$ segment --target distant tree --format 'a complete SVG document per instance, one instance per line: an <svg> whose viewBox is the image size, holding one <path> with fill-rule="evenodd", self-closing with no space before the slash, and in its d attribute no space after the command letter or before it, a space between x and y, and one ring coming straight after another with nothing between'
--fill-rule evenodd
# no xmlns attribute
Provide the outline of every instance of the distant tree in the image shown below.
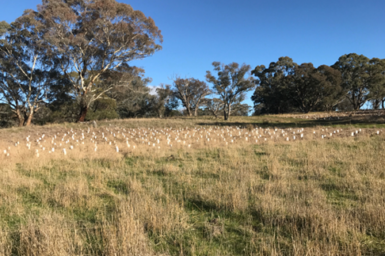
<svg viewBox="0 0 385 256"><path fill-rule="evenodd" d="M0 100L8 104L16 115L19 121L19 126L30 125L35 112L39 110L41 103L48 101L48 93L51 82L59 76L53 68L53 63L51 59L46 56L50 49L42 38L42 30L37 26L29 26L17 20L8 27L4 22L1 24L3 36L0 39Z"/></svg>
<svg viewBox="0 0 385 256"><path fill-rule="evenodd" d="M369 93L367 96L368 100L371 100L374 109L379 109L381 104L383 109L384 109L385 94L385 59L372 58L369 62L368 75L369 73L369 86Z"/></svg>
<svg viewBox="0 0 385 256"><path fill-rule="evenodd" d="M147 85L151 82L150 78L144 76L144 70L140 68L127 66L128 67L122 68L117 71L105 73L102 77L103 83L113 87L111 90L106 93L109 97L116 100L117 110L121 118L136 117L141 117L146 116L148 112L151 112L151 101L152 95L149 95L150 89Z"/></svg>
<svg viewBox="0 0 385 256"><path fill-rule="evenodd" d="M359 55L355 53L345 55L341 56L338 60L332 67L340 71L342 75L342 87L348 91L347 96L352 105L354 110L358 110L365 104L368 99L369 87L369 59L363 55Z"/></svg>
<svg viewBox="0 0 385 256"><path fill-rule="evenodd" d="M221 64L220 62L213 62L214 69L217 73L217 78L212 75L210 71L206 71L206 77L207 81L213 84L213 91L217 94L224 104L223 113L224 111L224 119L228 120L231 114L233 104L239 103L243 101L245 97L245 93L251 90L255 87L255 82L253 77L244 78L246 74L247 75L251 68L250 66L244 64L241 66L235 62L228 65Z"/></svg>
<svg viewBox="0 0 385 256"><path fill-rule="evenodd" d="M208 110L217 118L219 113L224 110L224 103L221 99L217 98L212 98L214 99L208 99L205 101L205 105Z"/></svg>
<svg viewBox="0 0 385 256"><path fill-rule="evenodd" d="M204 98L211 93L211 91L205 82L193 78L189 78L183 79L178 77L174 80L173 87L173 95L182 102L183 105L186 109L188 115L191 116L194 114L194 116L198 116L198 109L203 103Z"/></svg>
<svg viewBox="0 0 385 256"><path fill-rule="evenodd" d="M322 96L322 100L319 105L319 109L323 111L331 111L336 109L337 105L341 103L346 98L347 90L342 87L342 79L341 74L338 70L326 65L322 65L317 68L317 73L316 78L318 82L318 85L321 90Z"/></svg>
<svg viewBox="0 0 385 256"><path fill-rule="evenodd" d="M64 0L44 0L42 4L38 6L38 11L28 10L18 20L31 27L39 27L43 33L42 38L52 46L51 56L55 57L56 67L70 80L75 92L80 98L80 109L78 121L84 121L91 102L101 97L106 92L112 89L112 86L96 92L94 86L105 72L117 70L121 65L126 64L131 60L144 58L161 49L158 42L162 42L162 35L152 19L145 16L142 12L133 10L130 5L116 2L115 0L95 0L91 1L83 0L72 1ZM93 93L92 97L88 96Z"/></svg>
<svg viewBox="0 0 385 256"><path fill-rule="evenodd" d="M173 94L172 93L170 97L166 99L165 104L165 106L164 117L181 116L184 114L179 110L178 111L179 104L179 100L173 96Z"/></svg>
<svg viewBox="0 0 385 256"><path fill-rule="evenodd" d="M322 91L317 75L317 71L314 67L312 63L303 63L302 65L296 66L292 75L286 77L285 81L287 84L289 95L293 101L295 106L305 113L307 113L312 110L321 102L322 98Z"/></svg>
<svg viewBox="0 0 385 256"><path fill-rule="evenodd" d="M340 102L342 97L341 76L340 72L324 65L319 67L318 69L314 67L312 63L304 63L294 68L294 74L286 77L286 81L288 90L288 96L292 99L294 106L299 108L302 111L306 113L315 109L322 104L326 108L331 109Z"/></svg>
<svg viewBox="0 0 385 256"><path fill-rule="evenodd" d="M173 93L170 85L161 85L160 87L156 89L156 94L152 99L151 103L153 111L157 113L158 118L163 118L166 111L166 110L170 108L167 104L170 103L170 97L171 99Z"/></svg>
<svg viewBox="0 0 385 256"><path fill-rule="evenodd" d="M4 103L0 103L0 127L10 127L14 125L14 113L9 105Z"/></svg>
<svg viewBox="0 0 385 256"><path fill-rule="evenodd" d="M201 116L213 116L212 112L210 111L209 110L206 106L205 104L204 106L199 109L198 111L198 115Z"/></svg>
<svg viewBox="0 0 385 256"><path fill-rule="evenodd" d="M259 103L261 104L254 104L253 108L253 112L252 114L253 116L257 116L265 113L266 109L263 103Z"/></svg>
<svg viewBox="0 0 385 256"><path fill-rule="evenodd" d="M233 114L231 115L236 116L248 116L250 110L250 106L248 104L244 104L239 103L235 104L234 104L232 108L233 108Z"/></svg>
<svg viewBox="0 0 385 256"><path fill-rule="evenodd" d="M341 102L337 104L336 109L336 110L341 111L354 111L353 106L347 97L344 97L342 101Z"/></svg>
<svg viewBox="0 0 385 256"><path fill-rule="evenodd" d="M117 112L117 107L116 100L111 98L106 95L103 96L103 97L96 100L92 102L87 113L86 120L97 120L114 119L119 118L119 116Z"/></svg>
<svg viewBox="0 0 385 256"><path fill-rule="evenodd" d="M294 75L295 69L298 65L289 57L280 57L277 62L271 62L267 68L263 65L258 66L251 72L257 79L257 86L252 97L254 104L254 110L258 109L258 113L276 113L274 114L289 112L295 109L292 104L292 100L288 94L288 84L286 78Z"/></svg>

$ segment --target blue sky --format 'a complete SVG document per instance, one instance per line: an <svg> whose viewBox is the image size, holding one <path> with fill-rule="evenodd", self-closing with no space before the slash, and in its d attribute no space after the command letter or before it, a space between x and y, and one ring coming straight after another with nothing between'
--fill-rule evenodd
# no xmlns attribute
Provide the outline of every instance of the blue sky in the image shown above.
<svg viewBox="0 0 385 256"><path fill-rule="evenodd" d="M311 62L316 66L324 64L333 65L341 55L351 53L362 54L370 58L374 57L385 58L385 0L336 0L332 1L298 0L263 1L241 0L236 1L222 0L196 0L192 1L180 0L119 0L153 18L157 26L161 29L164 38L163 49L152 56L143 60L134 61L133 64L144 68L147 76L153 79L151 85L172 84L171 78L176 75L183 77L193 77L204 81L206 70L212 70L212 61L219 61L225 63L237 62L249 64L253 68L258 65L266 65L282 56L288 56L298 63ZM1 0L0 20L11 22L21 15L25 9L36 9L36 5L41 3L41 0ZM249 93L245 103L252 105L250 98L253 93Z"/></svg>

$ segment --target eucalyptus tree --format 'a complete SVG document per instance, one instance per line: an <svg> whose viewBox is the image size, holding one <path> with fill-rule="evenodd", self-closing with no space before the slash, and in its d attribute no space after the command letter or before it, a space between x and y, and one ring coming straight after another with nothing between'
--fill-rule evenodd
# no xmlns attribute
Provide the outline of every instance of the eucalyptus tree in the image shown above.
<svg viewBox="0 0 385 256"><path fill-rule="evenodd" d="M183 105L186 109L188 115L191 116L194 114L194 116L197 116L199 107L203 105L205 97L211 93L210 89L205 82L197 79L192 78L188 78L184 79L177 77L174 81L172 91L173 89L173 95L182 102Z"/></svg>
<svg viewBox="0 0 385 256"><path fill-rule="evenodd" d="M156 95L154 95L151 101L152 108L159 118L163 118L166 111L169 103L173 101L172 96L173 93L170 85L165 85L160 85L156 90Z"/></svg>
<svg viewBox="0 0 385 256"><path fill-rule="evenodd" d="M6 21L1 21L0 24L0 38L6 33L10 26Z"/></svg>
<svg viewBox="0 0 385 256"><path fill-rule="evenodd" d="M43 0L37 11L28 10L18 19L30 25L42 27L44 31L43 37L52 47L51 56L55 57L57 69L68 78L72 85L74 91L80 102L80 108L78 121L84 121L88 109L92 101L96 100L113 87L108 87L98 91L94 86L105 72L118 69L122 65L136 59L144 58L161 49L162 35L152 18L145 16L141 11L135 10L128 4L119 3L114 0Z"/></svg>
<svg viewBox="0 0 385 256"><path fill-rule="evenodd" d="M370 79L369 72L369 59L363 55L359 55L355 53L352 53L341 56L338 60L332 67L340 71L342 76L342 86L348 91L347 96L348 99L352 105L354 110L358 110L365 104L368 99L369 89L369 83Z"/></svg>
<svg viewBox="0 0 385 256"><path fill-rule="evenodd" d="M256 81L257 86L252 97L255 109L259 108L259 106L263 106L263 109L260 109L261 112L278 114L279 113L289 112L292 107L292 100L289 95L287 86L288 84L286 78L289 76L293 76L298 65L291 58L287 57L280 57L277 62L271 62L267 68L263 65L256 66L254 70L251 73L257 78Z"/></svg>
<svg viewBox="0 0 385 256"><path fill-rule="evenodd" d="M322 100L319 105L319 109L325 111L330 111L335 110L337 105L344 101L346 98L347 90L343 88L342 83L342 79L340 71L337 70L327 65L322 65L317 68L316 78L318 85L321 91L322 95Z"/></svg>
<svg viewBox="0 0 385 256"><path fill-rule="evenodd" d="M248 116L250 110L250 106L248 104L244 104L239 103L235 104L234 104L232 108L233 109L232 113L233 111L233 116Z"/></svg>
<svg viewBox="0 0 385 256"><path fill-rule="evenodd" d="M102 77L102 84L114 87L110 90L106 94L111 98L116 100L117 107L119 115L124 118L131 117L146 116L151 110L151 98L153 97L150 93L150 89L147 85L151 82L152 79L144 76L145 71L140 68L128 66L121 66L119 71L105 73Z"/></svg>
<svg viewBox="0 0 385 256"><path fill-rule="evenodd" d="M304 112L307 113L312 110L321 102L322 98L322 93L317 77L316 78L317 72L312 63L303 63L300 65L295 67L294 72L291 76L286 77L286 82L288 86L289 97L293 100L294 105Z"/></svg>
<svg viewBox="0 0 385 256"><path fill-rule="evenodd" d="M46 52L50 52L50 48L42 38L43 29L41 27L23 23L18 19L9 26L5 32L4 27L4 22L2 32L4 33L0 40L0 96L2 101L9 105L19 120L19 126L30 125L35 112L38 111L41 105L48 102L48 93L51 82L59 76L53 68L53 63Z"/></svg>
<svg viewBox="0 0 385 256"><path fill-rule="evenodd" d="M372 101L373 108L375 109L379 109L381 104L383 109L384 109L385 96L385 59L373 58L369 61L369 67L368 71L369 77L369 90L368 99Z"/></svg>
<svg viewBox="0 0 385 256"><path fill-rule="evenodd" d="M212 98L214 99L206 99L204 103L207 109L214 115L215 119L218 118L218 115L220 111L223 111L224 107L224 103L221 99L217 98Z"/></svg>
<svg viewBox="0 0 385 256"><path fill-rule="evenodd" d="M330 110L338 104L344 97L341 85L341 76L340 72L330 67L323 65L318 68L315 68L312 63L304 63L294 68L294 73L286 78L286 80L288 91L288 96L292 99L294 106L299 108L302 111L306 113L315 109L321 105L326 109Z"/></svg>
<svg viewBox="0 0 385 256"><path fill-rule="evenodd" d="M249 72L251 68L249 65L244 64L241 66L237 63L234 62L227 65L222 64L219 62L213 62L214 69L217 73L217 78L208 71L206 73L206 77L207 81L213 84L213 90L215 94L217 94L224 104L223 113L224 111L224 119L228 120L231 114L232 106L234 104L242 102L245 98L245 93L252 90L255 86L254 78L250 76L246 78L245 77Z"/></svg>

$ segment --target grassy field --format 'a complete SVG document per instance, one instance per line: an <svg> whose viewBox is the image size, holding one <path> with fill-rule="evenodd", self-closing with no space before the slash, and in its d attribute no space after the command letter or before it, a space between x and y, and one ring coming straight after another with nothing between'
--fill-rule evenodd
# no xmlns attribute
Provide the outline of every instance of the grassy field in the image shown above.
<svg viewBox="0 0 385 256"><path fill-rule="evenodd" d="M385 123L382 115L366 116L343 115L329 118L316 113L311 116L293 115L250 117L235 117L226 122L209 118L159 119L133 119L99 123L96 129L90 124L59 124L0 130L0 255L381 255L385 250Z"/></svg>

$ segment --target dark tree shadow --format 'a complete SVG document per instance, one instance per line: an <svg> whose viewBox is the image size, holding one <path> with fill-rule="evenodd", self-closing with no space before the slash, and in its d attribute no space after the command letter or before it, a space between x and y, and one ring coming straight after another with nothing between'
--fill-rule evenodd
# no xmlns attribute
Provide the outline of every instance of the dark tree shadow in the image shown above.
<svg viewBox="0 0 385 256"><path fill-rule="evenodd" d="M250 125L257 127L269 128L270 127L286 128L305 127L328 126L335 126L358 125L366 126L375 125L385 125L385 121L382 117L380 118L375 118L371 117L370 119L366 118L359 118L343 117L345 118L333 119L325 119L327 120L320 119L316 120L298 119L294 121L288 122L277 121L277 119L265 120L258 121L252 122L237 122L225 121L205 123L198 123L198 125L205 126L239 126L244 127ZM289 120L291 118L286 118Z"/></svg>

